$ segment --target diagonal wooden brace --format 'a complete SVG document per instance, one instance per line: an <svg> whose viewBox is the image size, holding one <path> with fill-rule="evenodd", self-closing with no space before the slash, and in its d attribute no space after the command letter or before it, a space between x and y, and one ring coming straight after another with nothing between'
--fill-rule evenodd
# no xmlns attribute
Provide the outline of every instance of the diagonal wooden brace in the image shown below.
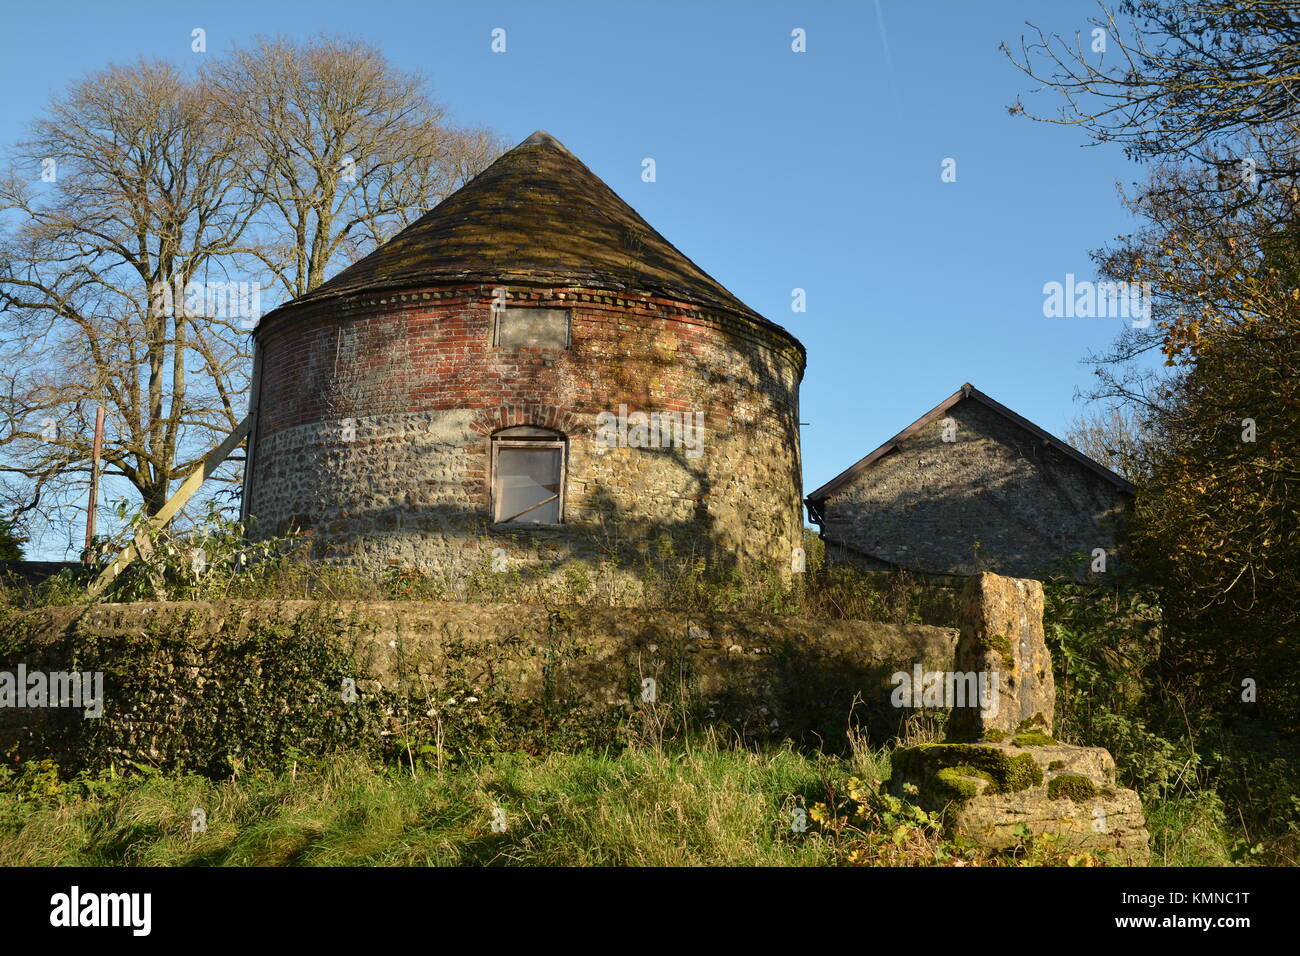
<svg viewBox="0 0 1300 956"><path fill-rule="evenodd" d="M219 446L209 453L162 508L141 527L130 543L97 577L88 590L88 595L93 601L149 546L148 542L156 532L165 526L194 494L205 480L233 452L249 433L252 415L244 418Z"/></svg>

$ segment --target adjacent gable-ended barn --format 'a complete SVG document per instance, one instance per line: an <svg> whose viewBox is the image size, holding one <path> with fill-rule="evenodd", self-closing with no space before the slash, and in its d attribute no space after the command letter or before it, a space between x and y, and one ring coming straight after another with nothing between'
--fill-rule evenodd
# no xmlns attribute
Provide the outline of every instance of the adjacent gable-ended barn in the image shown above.
<svg viewBox="0 0 1300 956"><path fill-rule="evenodd" d="M884 444L806 497L810 517L820 528L831 558L875 569L902 569L931 573L968 574L984 570L1020 577L1042 577L1067 566L1078 576L1094 573L1104 550L1105 567L1111 571L1124 543L1126 516L1135 489L1132 484L966 383L962 388Z"/></svg>

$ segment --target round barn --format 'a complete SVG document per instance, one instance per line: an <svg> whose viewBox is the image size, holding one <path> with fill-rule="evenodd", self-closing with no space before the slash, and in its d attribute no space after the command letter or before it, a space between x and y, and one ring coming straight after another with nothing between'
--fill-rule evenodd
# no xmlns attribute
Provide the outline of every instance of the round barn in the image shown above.
<svg viewBox="0 0 1300 956"><path fill-rule="evenodd" d="M375 570L396 566L458 572L495 560L496 567L633 556L654 544L657 554L694 552L723 565L789 570L802 533L798 390L805 366L805 349L790 333L751 310L670 244L557 140L539 130L383 246L310 292L268 313L255 330L254 425L246 474L244 511L259 535L308 533L317 558Z"/></svg>

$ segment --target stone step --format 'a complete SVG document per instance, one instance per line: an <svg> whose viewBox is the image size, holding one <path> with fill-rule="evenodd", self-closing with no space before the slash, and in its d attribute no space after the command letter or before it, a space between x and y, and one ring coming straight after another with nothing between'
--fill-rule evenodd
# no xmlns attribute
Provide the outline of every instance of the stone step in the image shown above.
<svg viewBox="0 0 1300 956"><path fill-rule="evenodd" d="M1027 834L1039 838L1049 835L1063 848L1112 851L1121 862L1143 866L1149 858L1149 842L1138 794L1117 786L1114 760L1104 748L1051 744L1024 746L1003 742L933 744L900 749L894 753L890 791L930 811L942 813L948 832L989 850L1006 850L1023 843Z"/></svg>

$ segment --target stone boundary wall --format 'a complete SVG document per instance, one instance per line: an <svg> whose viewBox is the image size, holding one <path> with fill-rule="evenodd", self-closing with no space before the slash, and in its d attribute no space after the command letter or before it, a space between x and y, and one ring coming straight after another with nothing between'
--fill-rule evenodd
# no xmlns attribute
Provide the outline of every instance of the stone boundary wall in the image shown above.
<svg viewBox="0 0 1300 956"><path fill-rule="evenodd" d="M103 671L103 717L91 720L68 708L0 709L0 749L9 759L47 756L79 767L131 762L228 774L233 759L255 762L352 746L381 747L406 739L468 749L486 744L535 750L618 743L630 734L668 734L683 721L716 725L748 742L783 740L842 749L851 720L879 741L896 732L909 712L890 705L891 675L898 671L952 669L957 629L854 621L697 615L668 611L402 601L335 604L269 601L240 603L163 603L50 608L7 615L0 627L0 671ZM344 700L349 681L355 688L354 700Z"/></svg>
<svg viewBox="0 0 1300 956"><path fill-rule="evenodd" d="M62 561L2 560L0 564L0 586L34 586L66 570L85 571L87 566L80 562Z"/></svg>

